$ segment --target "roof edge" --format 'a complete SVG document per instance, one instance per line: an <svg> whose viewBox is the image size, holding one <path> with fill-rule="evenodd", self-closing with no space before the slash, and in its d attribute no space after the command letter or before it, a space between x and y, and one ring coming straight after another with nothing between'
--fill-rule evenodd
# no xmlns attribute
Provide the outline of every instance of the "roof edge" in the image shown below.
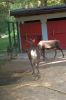
<svg viewBox="0 0 66 100"><path fill-rule="evenodd" d="M10 12L10 16L18 17L19 16L27 16L36 15L45 14L59 12L66 11L66 5L62 5L58 6L51 6L45 7L31 8L26 9L20 8L22 9L11 10Z"/></svg>

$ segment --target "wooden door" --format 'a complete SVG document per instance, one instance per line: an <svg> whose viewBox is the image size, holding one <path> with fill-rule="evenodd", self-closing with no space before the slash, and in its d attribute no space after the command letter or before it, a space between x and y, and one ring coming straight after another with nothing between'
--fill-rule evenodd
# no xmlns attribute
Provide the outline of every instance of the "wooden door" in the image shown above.
<svg viewBox="0 0 66 100"><path fill-rule="evenodd" d="M41 40L42 34L41 29L41 25L40 21L38 22L32 22L21 24L20 25L20 31L21 41L22 49L24 50L30 47L30 45L31 44L27 43L27 39L29 42L30 38L33 39L37 40L35 41L35 45L37 45L37 43Z"/></svg>
<svg viewBox="0 0 66 100"><path fill-rule="evenodd" d="M61 44L61 46L64 50L66 47L66 20L59 20L55 21L48 21L47 24L48 38L49 40L56 39L60 40Z"/></svg>

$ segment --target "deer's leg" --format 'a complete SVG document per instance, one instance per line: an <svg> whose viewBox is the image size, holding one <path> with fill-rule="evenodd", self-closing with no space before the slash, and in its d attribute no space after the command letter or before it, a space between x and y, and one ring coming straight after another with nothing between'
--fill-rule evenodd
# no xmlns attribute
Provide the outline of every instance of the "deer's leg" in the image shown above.
<svg viewBox="0 0 66 100"><path fill-rule="evenodd" d="M39 66L39 62L36 63L37 75L36 74L37 78L40 78Z"/></svg>
<svg viewBox="0 0 66 100"><path fill-rule="evenodd" d="M35 72L33 62L30 60L31 65L33 73L32 71L32 75L35 75Z"/></svg>
<svg viewBox="0 0 66 100"><path fill-rule="evenodd" d="M59 49L62 53L63 58L64 58L64 54L62 49L59 47Z"/></svg>
<svg viewBox="0 0 66 100"><path fill-rule="evenodd" d="M35 75L35 71L33 65L32 66L32 71L33 69L32 75Z"/></svg>
<svg viewBox="0 0 66 100"><path fill-rule="evenodd" d="M55 51L54 60L57 54L57 50L55 48Z"/></svg>
<svg viewBox="0 0 66 100"><path fill-rule="evenodd" d="M40 73L39 70L39 64L36 65L36 66L38 74Z"/></svg>
<svg viewBox="0 0 66 100"><path fill-rule="evenodd" d="M41 50L42 54L43 60L45 60L45 49L42 48L42 52Z"/></svg>
<svg viewBox="0 0 66 100"><path fill-rule="evenodd" d="M35 75L35 67L34 69L35 65L33 62L34 61L29 61L31 62L32 70L33 70L32 75Z"/></svg>

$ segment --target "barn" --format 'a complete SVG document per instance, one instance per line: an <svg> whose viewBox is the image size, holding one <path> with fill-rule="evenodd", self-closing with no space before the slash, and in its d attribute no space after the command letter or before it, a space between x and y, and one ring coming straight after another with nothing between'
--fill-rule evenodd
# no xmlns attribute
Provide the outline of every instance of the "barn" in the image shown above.
<svg viewBox="0 0 66 100"><path fill-rule="evenodd" d="M59 6L45 7L32 8L26 9L18 9L10 11L10 15L15 17L17 22L18 22L19 33L20 47L21 51L24 50L29 47L29 42L28 44L26 40L29 40L31 38L36 40L35 44L36 46L38 42L43 39L44 40L57 39L61 41L61 47L64 49L66 49L66 7L64 4L63 6Z"/></svg>

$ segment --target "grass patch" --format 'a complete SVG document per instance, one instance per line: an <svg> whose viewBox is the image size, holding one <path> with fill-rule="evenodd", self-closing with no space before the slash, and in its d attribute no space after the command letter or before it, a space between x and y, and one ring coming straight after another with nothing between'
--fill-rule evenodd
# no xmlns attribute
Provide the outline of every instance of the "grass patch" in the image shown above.
<svg viewBox="0 0 66 100"><path fill-rule="evenodd" d="M0 38L0 51L5 51L7 48L9 42L8 38Z"/></svg>

